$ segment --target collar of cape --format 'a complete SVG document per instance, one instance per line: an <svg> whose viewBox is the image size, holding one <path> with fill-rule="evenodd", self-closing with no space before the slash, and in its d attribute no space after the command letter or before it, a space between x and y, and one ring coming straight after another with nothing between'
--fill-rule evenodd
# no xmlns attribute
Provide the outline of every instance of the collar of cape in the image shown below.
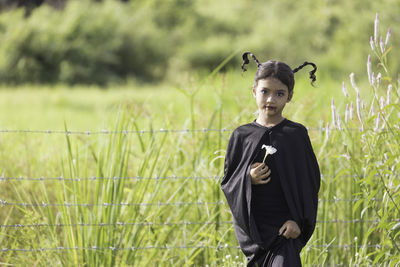
<svg viewBox="0 0 400 267"><path fill-rule="evenodd" d="M272 126L266 126L262 125L257 122L257 119L253 119L255 120L250 123L252 124L259 127L263 128L270 129L284 125L288 120L289 119L283 118L283 120L282 120L276 124Z"/></svg>
<svg viewBox="0 0 400 267"><path fill-rule="evenodd" d="M289 120L285 118L284 119L275 125L273 126L264 126L260 124L258 122L257 123L255 118L250 124L258 127L261 128L272 130L273 129L279 128L286 124Z"/></svg>

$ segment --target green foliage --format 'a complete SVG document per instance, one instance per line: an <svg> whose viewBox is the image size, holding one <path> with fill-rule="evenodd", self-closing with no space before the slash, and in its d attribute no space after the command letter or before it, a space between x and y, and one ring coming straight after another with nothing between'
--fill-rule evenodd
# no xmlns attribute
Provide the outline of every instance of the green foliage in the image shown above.
<svg viewBox="0 0 400 267"><path fill-rule="evenodd" d="M378 40L371 45L374 55L373 60L368 56L367 65L369 85L360 87L360 90L353 80L351 84L355 93L346 96L345 102L348 108L354 102L356 107L356 116L355 120L349 119L349 111L346 107L344 124L338 120L340 112L332 109L333 126L343 130L342 135L337 135L337 141L344 145L337 152L348 158L347 164L343 165L343 172L355 175L355 182L353 195L361 199L352 208L353 214L364 218L375 218L379 223L367 226L360 234L359 239L360 248L356 248L356 257L350 261L352 265L374 264L393 266L395 262L400 262L400 245L398 237L398 219L400 215L399 194L400 183L398 178L400 163L398 155L400 154L400 142L398 129L400 124L400 98L399 83L391 76L387 61L392 47L388 44L381 44ZM373 251L368 251L367 246L372 242L378 242L383 246ZM361 131L354 132L350 129L358 126ZM376 65L372 65L371 61L376 61ZM393 255L388 260L387 255ZM378 25L377 19L374 25Z"/></svg>
<svg viewBox="0 0 400 267"><path fill-rule="evenodd" d="M161 40L165 40L165 34L158 30L152 21L148 19L145 11L137 10L135 16L131 16L132 9L124 9L124 6L116 2L108 1L102 4L76 1L71 1L62 12L46 6L36 9L32 15L25 19L21 10L16 10L1 14L1 44L0 49L2 57L0 65L0 79L7 82L23 83L58 82L73 84L74 83L91 83L104 84L124 79L129 75L135 75L143 80L154 79L162 77L162 69L166 64L166 58L168 51L168 46L164 47Z"/></svg>
<svg viewBox="0 0 400 267"><path fill-rule="evenodd" d="M209 72L234 51L253 51L261 60L278 59L289 63L293 68L306 60L316 62L320 69L332 76L339 77L352 71L357 73L364 71L362 55L369 49L363 45L373 33L370 22L377 11L392 26L393 42L398 42L399 23L395 23L400 9L400 2L395 0L369 1L319 1L307 0L295 2L287 0L279 1L240 1L232 2L206 0L198 1L169 0L133 1L127 2L115 1L68 1L64 9L54 9L47 5L42 5L26 17L23 9L14 9L0 13L0 81L8 83L91 83L103 85L130 80L157 81L167 78L170 82L178 79L183 71L202 71ZM226 64L224 69L232 68L239 69L241 59L239 54ZM394 72L399 72L399 63L389 62ZM396 50L393 59L399 56Z"/></svg>

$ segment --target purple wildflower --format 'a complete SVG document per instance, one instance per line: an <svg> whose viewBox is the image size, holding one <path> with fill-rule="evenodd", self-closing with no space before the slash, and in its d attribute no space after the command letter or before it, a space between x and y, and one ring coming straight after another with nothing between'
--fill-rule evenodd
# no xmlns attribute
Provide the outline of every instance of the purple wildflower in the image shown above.
<svg viewBox="0 0 400 267"><path fill-rule="evenodd" d="M350 103L349 116L350 120L353 120L354 116L353 115L354 113L353 102Z"/></svg>
<svg viewBox="0 0 400 267"><path fill-rule="evenodd" d="M382 36L380 36L380 48L383 55L385 51L385 46L384 45Z"/></svg>
<svg viewBox="0 0 400 267"><path fill-rule="evenodd" d="M375 120L375 124L374 131L375 131L379 128L380 116L380 112L378 112L377 118Z"/></svg>
<svg viewBox="0 0 400 267"><path fill-rule="evenodd" d="M378 87L379 87L382 79L382 74L380 73L379 72L376 78L377 86Z"/></svg>
<svg viewBox="0 0 400 267"><path fill-rule="evenodd" d="M386 105L389 105L391 102L391 98L392 84L390 84L388 85L387 94Z"/></svg>
<svg viewBox="0 0 400 267"><path fill-rule="evenodd" d="M385 46L387 46L391 35L391 30L389 26L387 33L385 41Z"/></svg>
<svg viewBox="0 0 400 267"><path fill-rule="evenodd" d="M359 90L355 82L354 75L354 73L352 73L348 76L350 77L350 81L352 86L356 92L357 94L359 91Z"/></svg>
<svg viewBox="0 0 400 267"><path fill-rule="evenodd" d="M360 108L361 102L359 92L357 92L356 106L356 110L358 118L361 123L363 123L362 118L362 116Z"/></svg>
<svg viewBox="0 0 400 267"><path fill-rule="evenodd" d="M371 85L374 85L376 81L375 79L375 75L374 72L372 72L371 77Z"/></svg>
<svg viewBox="0 0 400 267"><path fill-rule="evenodd" d="M367 71L369 83L372 85L371 80L371 57L372 56L368 55L367 64Z"/></svg>
<svg viewBox="0 0 400 267"><path fill-rule="evenodd" d="M345 97L349 97L346 87L345 88L345 84L346 83L342 82L342 87L343 95L344 93Z"/></svg>
<svg viewBox="0 0 400 267"><path fill-rule="evenodd" d="M342 128L342 124L340 114L336 114L337 116L337 126L339 130L340 130L344 129Z"/></svg>
<svg viewBox="0 0 400 267"><path fill-rule="evenodd" d="M330 125L329 127L329 122L327 122L326 127L325 131L326 129L326 134L327 138L329 138L330 132L330 127L329 129Z"/></svg>
<svg viewBox="0 0 400 267"><path fill-rule="evenodd" d="M331 104L332 120L332 127L335 127L336 123L336 110L333 97L332 98Z"/></svg>
<svg viewBox="0 0 400 267"><path fill-rule="evenodd" d="M380 107L381 111L385 106L385 100L383 96L381 96L379 100Z"/></svg>
<svg viewBox="0 0 400 267"><path fill-rule="evenodd" d="M373 39L372 35L371 37L370 35L370 45L373 52L375 49L375 45Z"/></svg>
<svg viewBox="0 0 400 267"><path fill-rule="evenodd" d="M375 44L377 44L378 36L379 22L378 13L376 13L376 17L374 23L374 40Z"/></svg>

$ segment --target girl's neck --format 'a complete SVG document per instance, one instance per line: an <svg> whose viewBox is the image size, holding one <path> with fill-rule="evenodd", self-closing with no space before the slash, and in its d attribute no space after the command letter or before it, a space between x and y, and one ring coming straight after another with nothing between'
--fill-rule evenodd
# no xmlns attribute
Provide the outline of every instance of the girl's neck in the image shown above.
<svg viewBox="0 0 400 267"><path fill-rule="evenodd" d="M284 120L285 118L282 116L273 118L269 117L265 118L260 116L256 119L256 122L266 127L269 127L274 126L278 124Z"/></svg>

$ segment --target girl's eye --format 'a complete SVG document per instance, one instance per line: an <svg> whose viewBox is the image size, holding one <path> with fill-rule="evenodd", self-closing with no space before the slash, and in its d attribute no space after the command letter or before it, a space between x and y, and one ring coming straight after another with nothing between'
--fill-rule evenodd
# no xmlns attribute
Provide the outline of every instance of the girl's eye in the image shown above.
<svg viewBox="0 0 400 267"><path fill-rule="evenodd" d="M278 92L277 95L280 96L284 96L284 93L282 92Z"/></svg>

